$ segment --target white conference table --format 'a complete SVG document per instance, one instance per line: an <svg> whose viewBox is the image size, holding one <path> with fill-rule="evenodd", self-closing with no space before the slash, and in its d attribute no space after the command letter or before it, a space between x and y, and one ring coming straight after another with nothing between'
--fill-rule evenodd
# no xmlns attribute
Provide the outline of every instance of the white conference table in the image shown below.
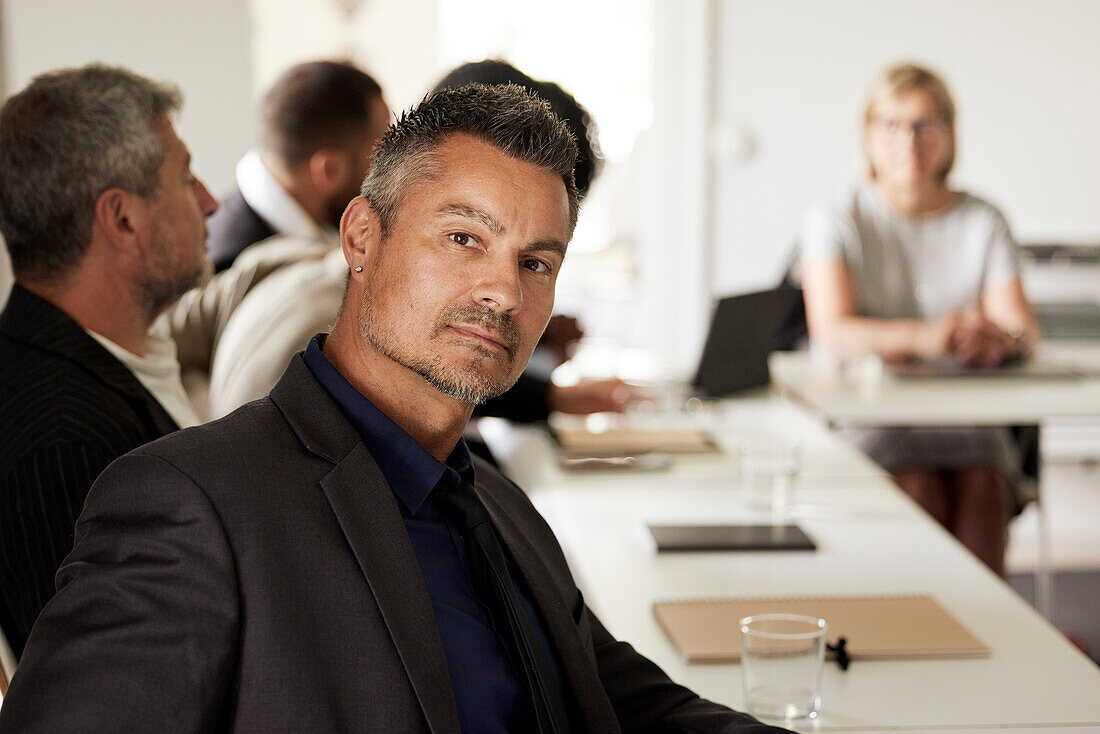
<svg viewBox="0 0 1100 734"><path fill-rule="evenodd" d="M769 363L773 385L813 409L832 425L921 426L979 426L1039 425L1052 418L1100 417L1100 342L1085 340L1040 343L1036 357L1082 370L1084 377L1051 379L1039 377L972 376L901 379L891 375L874 357L842 363L812 352L781 352L772 354Z"/></svg>
<svg viewBox="0 0 1100 734"><path fill-rule="evenodd" d="M567 473L558 467L554 444L542 428L511 426L502 421L482 421L481 433L507 473L527 492L556 532L588 604L615 635L626 640L700 695L741 708L740 665L688 665L679 655L652 618L653 601L691 598L928 593L993 650L988 659L854 661L847 673L826 662L821 717L798 728L808 731L1100 732L1100 670L900 492L880 469L846 444L802 408L776 396L761 396L724 402L717 412L676 419L707 427L723 447L733 448L741 437L796 435L805 449L792 516L820 546L815 553L750 553L656 554L645 528L647 522L765 522L769 516L747 506L737 490L735 452L714 456L677 458L668 472Z"/></svg>

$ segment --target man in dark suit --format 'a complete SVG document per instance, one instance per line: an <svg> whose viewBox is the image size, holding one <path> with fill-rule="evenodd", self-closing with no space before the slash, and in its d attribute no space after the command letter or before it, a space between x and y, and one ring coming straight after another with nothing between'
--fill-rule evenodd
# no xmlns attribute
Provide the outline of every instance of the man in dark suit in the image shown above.
<svg viewBox="0 0 1100 734"><path fill-rule="evenodd" d="M315 61L299 64L284 72L264 96L260 145L246 154L236 167L237 188L224 197L223 205L209 223L210 257L218 273L229 267L244 248L276 234L301 240L338 243L338 222L348 202L358 194L359 186L370 167L372 147L392 121L379 84L370 76L347 62Z"/></svg>
<svg viewBox="0 0 1100 734"><path fill-rule="evenodd" d="M154 317L197 281L205 268L204 220L218 205L190 171L188 150L174 132L169 116L180 104L179 91L117 68L91 66L41 75L0 109L0 223L17 281L0 320L0 558L0 625L18 656L35 618L54 590L54 573L72 546L74 523L94 479L115 457L196 420L183 391L172 342L147 334Z"/></svg>
<svg viewBox="0 0 1100 734"><path fill-rule="evenodd" d="M317 732L775 732L671 682L655 665L609 634L585 605L550 529L517 486L468 452L460 436L475 404L505 390L521 373L552 311L555 281L576 221L578 198L572 175L575 147L567 130L543 102L515 87L471 86L437 93L403 116L380 143L370 175L342 217L342 249L351 270L343 310L330 336L319 335L293 360L274 392L219 421L163 438L120 459L96 482L78 526L76 547L59 573L59 592L37 622L0 717L0 731Z"/></svg>

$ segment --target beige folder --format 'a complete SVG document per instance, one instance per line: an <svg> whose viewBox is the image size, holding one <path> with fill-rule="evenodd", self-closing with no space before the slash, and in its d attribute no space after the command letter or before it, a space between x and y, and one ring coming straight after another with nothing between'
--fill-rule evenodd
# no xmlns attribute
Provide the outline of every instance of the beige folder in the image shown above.
<svg viewBox="0 0 1100 734"><path fill-rule="evenodd" d="M897 596L737 599L656 602L653 606L654 615L667 636L688 661L694 663L718 663L735 662L740 659L740 641L739 620L747 616L771 613L787 613L823 618L828 623L827 641L833 645L840 636L846 638L848 654L853 658L899 658L988 657L990 649L976 638L928 595Z"/></svg>
<svg viewBox="0 0 1100 734"><path fill-rule="evenodd" d="M563 455L571 457L599 457L637 455L654 452L667 453L699 453L716 452L718 448L706 432L694 429L652 429L617 428L596 432L580 429L551 428L551 432L559 444Z"/></svg>

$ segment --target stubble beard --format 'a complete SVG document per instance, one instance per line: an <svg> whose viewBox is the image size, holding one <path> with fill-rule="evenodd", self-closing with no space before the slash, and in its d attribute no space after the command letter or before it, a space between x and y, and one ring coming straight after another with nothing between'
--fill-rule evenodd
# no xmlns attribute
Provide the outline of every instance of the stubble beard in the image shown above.
<svg viewBox="0 0 1100 734"><path fill-rule="evenodd" d="M471 305L454 305L444 308L437 317L430 337L432 341L440 339L451 324L473 324L493 330L504 338L507 348L504 355L484 347L474 345L466 346L481 357L469 363L471 369L465 370L445 361L439 354L419 354L384 330L370 314L377 313L372 307L373 299L368 292L359 315L360 330L365 340L382 355L416 373L441 393L467 404L480 405L508 390L515 382L511 375L520 339L517 329L511 317ZM502 378L494 378L491 370L478 368L486 362L501 364L504 368Z"/></svg>
<svg viewBox="0 0 1100 734"><path fill-rule="evenodd" d="M182 273L173 272L171 261L163 246L157 251L157 262L146 262L146 266L136 285L136 295L150 322L158 315L188 291L204 283L213 273L213 264L205 257L196 269ZM157 239L161 242L165 242L157 233Z"/></svg>

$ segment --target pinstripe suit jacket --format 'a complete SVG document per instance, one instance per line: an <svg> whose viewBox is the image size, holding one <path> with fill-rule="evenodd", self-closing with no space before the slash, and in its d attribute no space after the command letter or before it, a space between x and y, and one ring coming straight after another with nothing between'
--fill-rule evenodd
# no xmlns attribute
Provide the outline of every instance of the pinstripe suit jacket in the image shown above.
<svg viewBox="0 0 1100 734"><path fill-rule="evenodd" d="M0 318L0 625L18 657L31 627L44 604L54 594L54 575L63 558L72 549L74 524L93 481L109 463L126 452L179 428L133 374L64 313L48 302L16 285Z"/></svg>

